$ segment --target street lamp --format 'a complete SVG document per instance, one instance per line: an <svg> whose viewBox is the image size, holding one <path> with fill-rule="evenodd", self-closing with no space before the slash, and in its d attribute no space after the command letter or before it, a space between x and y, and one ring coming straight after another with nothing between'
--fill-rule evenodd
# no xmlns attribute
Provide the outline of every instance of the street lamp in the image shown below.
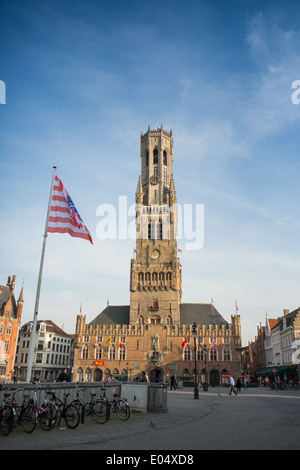
<svg viewBox="0 0 300 470"><path fill-rule="evenodd" d="M195 363L194 372L194 399L199 399L198 382L198 377L196 352L196 346L197 330L197 326L195 322L194 322L192 326L192 335L194 339L194 359Z"/></svg>
<svg viewBox="0 0 300 470"><path fill-rule="evenodd" d="M203 353L205 361L205 383L203 385L203 391L207 391L208 387L207 376L207 349L205 344L204 343L203 349Z"/></svg>

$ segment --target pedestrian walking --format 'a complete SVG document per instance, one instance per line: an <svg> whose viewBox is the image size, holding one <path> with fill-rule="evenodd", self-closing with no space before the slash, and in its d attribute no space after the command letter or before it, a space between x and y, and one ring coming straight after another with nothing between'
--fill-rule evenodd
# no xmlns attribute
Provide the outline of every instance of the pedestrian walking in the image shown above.
<svg viewBox="0 0 300 470"><path fill-rule="evenodd" d="M237 395L237 392L234 387L235 386L235 382L233 377L231 375L229 380L230 386L230 391L229 395L233 395L231 394L235 393L233 394Z"/></svg>
<svg viewBox="0 0 300 470"><path fill-rule="evenodd" d="M170 379L171 381L171 386L170 388L172 391L173 387L175 391L176 389L175 378L174 374L172 374Z"/></svg>

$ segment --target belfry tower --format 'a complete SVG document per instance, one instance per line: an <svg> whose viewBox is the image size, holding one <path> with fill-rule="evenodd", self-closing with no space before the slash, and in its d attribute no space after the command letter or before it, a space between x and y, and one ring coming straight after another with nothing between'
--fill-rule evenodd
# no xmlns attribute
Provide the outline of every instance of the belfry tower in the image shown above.
<svg viewBox="0 0 300 470"><path fill-rule="evenodd" d="M180 307L182 291L182 284L180 264L177 254L177 211L176 194L172 171L173 157L173 143L172 130L167 132L161 127L151 131L150 126L145 134L141 133L140 151L141 161L141 173L139 177L136 194L136 258L131 260L130 287L130 324L180 324Z"/></svg>

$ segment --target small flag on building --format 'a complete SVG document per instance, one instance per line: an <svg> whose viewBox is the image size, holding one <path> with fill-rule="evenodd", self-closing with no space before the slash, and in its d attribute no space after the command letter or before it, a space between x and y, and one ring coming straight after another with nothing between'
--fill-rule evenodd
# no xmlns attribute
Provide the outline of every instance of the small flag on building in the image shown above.
<svg viewBox="0 0 300 470"><path fill-rule="evenodd" d="M212 345L212 349L217 350L216 343L216 342L215 338L212 338L211 345Z"/></svg>
<svg viewBox="0 0 300 470"><path fill-rule="evenodd" d="M182 250L178 248L177 247L177 252L183 253L182 252Z"/></svg>
<svg viewBox="0 0 300 470"><path fill-rule="evenodd" d="M185 338L184 341L183 340L181 347L182 345L182 349L184 349L184 348L187 343L187 338Z"/></svg>
<svg viewBox="0 0 300 470"><path fill-rule="evenodd" d="M239 311L239 309L235 300L235 307L236 311Z"/></svg>
<svg viewBox="0 0 300 470"><path fill-rule="evenodd" d="M123 346L121 342L120 342L119 347L121 350Z"/></svg>
<svg viewBox="0 0 300 470"><path fill-rule="evenodd" d="M110 336L107 341L107 344L111 343L112 340L111 336Z"/></svg>

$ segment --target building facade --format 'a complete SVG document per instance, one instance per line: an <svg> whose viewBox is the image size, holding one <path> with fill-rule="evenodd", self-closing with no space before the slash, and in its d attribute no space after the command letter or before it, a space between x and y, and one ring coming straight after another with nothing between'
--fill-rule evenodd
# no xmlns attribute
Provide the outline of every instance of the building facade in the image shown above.
<svg viewBox="0 0 300 470"><path fill-rule="evenodd" d="M276 319L266 318L266 322L264 339L265 361L265 367L256 369L256 375L264 377L268 376L271 381L279 378L281 380L298 382L300 375L299 365L300 361L300 307L290 313L288 309L284 309L284 315Z"/></svg>
<svg viewBox="0 0 300 470"><path fill-rule="evenodd" d="M42 381L55 381L62 370L67 369L69 374L71 373L72 363L72 350L74 342L74 338L66 333L54 323L49 320L41 320L37 322L32 369L32 376ZM33 322L28 322L21 327L19 334L14 368L18 381L26 381L27 369Z"/></svg>
<svg viewBox="0 0 300 470"><path fill-rule="evenodd" d="M23 286L21 289L17 303L14 295L16 275L8 277L7 285L0 285L0 381L10 380L14 373L14 365L18 334L21 321L23 306L24 302L23 295Z"/></svg>
<svg viewBox="0 0 300 470"><path fill-rule="evenodd" d="M110 375L117 377L123 374L132 379L142 371L146 371L150 381L165 380L172 373L184 379L192 378L195 365L195 355L200 376L205 378L213 385L220 384L222 375L240 373L241 328L239 315L233 315L229 324L220 314L212 303L182 303L182 268L178 257L177 236L178 210L173 173L173 131L167 132L162 127L151 131L150 126L145 134L141 133L140 146L141 169L136 192L136 242L135 255L131 261L130 272L130 305L120 306L108 306L90 322L86 324L86 316L77 315L73 380L104 380ZM196 329L196 338L193 337L193 324Z"/></svg>

